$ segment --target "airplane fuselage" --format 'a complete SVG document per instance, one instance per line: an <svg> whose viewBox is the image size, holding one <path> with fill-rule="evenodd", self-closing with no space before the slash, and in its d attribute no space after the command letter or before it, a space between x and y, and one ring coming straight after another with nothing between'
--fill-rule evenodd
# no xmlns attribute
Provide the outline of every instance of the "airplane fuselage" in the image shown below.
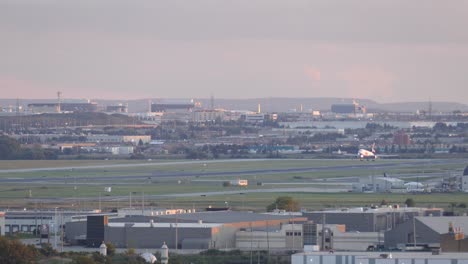
<svg viewBox="0 0 468 264"><path fill-rule="evenodd" d="M367 160L375 160L377 157L374 152L369 151L364 149L360 149L358 152L357 157L362 160L366 159Z"/></svg>

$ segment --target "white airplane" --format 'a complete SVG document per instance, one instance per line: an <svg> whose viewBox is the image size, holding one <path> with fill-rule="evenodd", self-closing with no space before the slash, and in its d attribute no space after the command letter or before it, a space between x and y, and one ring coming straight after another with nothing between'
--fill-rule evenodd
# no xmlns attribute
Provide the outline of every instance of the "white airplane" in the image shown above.
<svg viewBox="0 0 468 264"><path fill-rule="evenodd" d="M372 146L372 147L371 151L364 149L359 149L357 156L361 161L365 159L368 160L373 160L377 159L377 155L375 153L375 142Z"/></svg>

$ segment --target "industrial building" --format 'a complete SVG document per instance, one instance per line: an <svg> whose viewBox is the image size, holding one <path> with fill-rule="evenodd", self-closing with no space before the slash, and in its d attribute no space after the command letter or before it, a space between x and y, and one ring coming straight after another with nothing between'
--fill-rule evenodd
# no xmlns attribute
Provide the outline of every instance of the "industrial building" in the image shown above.
<svg viewBox="0 0 468 264"><path fill-rule="evenodd" d="M155 103L151 104L151 112L169 112L182 111L186 112L187 111L191 112L195 106L195 105L192 100L191 102L184 102L164 103Z"/></svg>
<svg viewBox="0 0 468 264"><path fill-rule="evenodd" d="M364 114L366 113L366 109L365 106L360 105L356 102L354 102L350 104L332 104L331 107L331 112L338 114L351 114L355 115L358 114Z"/></svg>
<svg viewBox="0 0 468 264"><path fill-rule="evenodd" d="M235 245L236 249L245 250L287 250L285 249L294 250L303 249L303 235L302 224L284 224L286 225L281 225L277 228L265 229L266 228L256 229L252 228L240 230L236 232L236 243Z"/></svg>
<svg viewBox="0 0 468 264"><path fill-rule="evenodd" d="M447 234L451 232L454 233L458 230L468 230L468 216L460 216L458 217L415 217L413 221L408 221L399 225L393 229L385 232L385 248L393 248L404 249L408 246L419 246L433 248L437 248L442 247L441 243L443 235Z"/></svg>
<svg viewBox="0 0 468 264"><path fill-rule="evenodd" d="M224 119L224 111L216 110L197 110L192 112L192 121L196 123L213 122L217 120L217 119L222 120Z"/></svg>
<svg viewBox="0 0 468 264"><path fill-rule="evenodd" d="M325 251L327 252L306 252L294 254L291 257L291 263L294 264L373 264L468 264L468 253L443 253L439 254L428 252L331 252Z"/></svg>
<svg viewBox="0 0 468 264"><path fill-rule="evenodd" d="M81 102L64 102L58 103L60 102L52 103L36 103L28 104L28 111L32 113L48 113L71 112L98 112L98 106L96 102L92 102L88 100Z"/></svg>
<svg viewBox="0 0 468 264"><path fill-rule="evenodd" d="M262 113L249 113L251 114L246 114L241 116L241 120L242 118L246 123L257 124L261 124L270 117L269 116L269 115Z"/></svg>
<svg viewBox="0 0 468 264"><path fill-rule="evenodd" d="M116 105L110 105L106 106L106 112L111 113L128 113L128 105L126 104L120 104Z"/></svg>
<svg viewBox="0 0 468 264"><path fill-rule="evenodd" d="M208 212L151 216L131 216L122 218L108 219L100 216L90 221L91 217L86 221L66 223L65 238L70 244L85 244L97 246L103 241L111 242L118 247L151 248L159 247L164 241L171 248L187 249L232 248L236 247L236 232L250 228L261 228L274 230L284 224L305 222L306 218L287 215L275 215L251 213L247 212L219 211L215 212ZM91 228L98 231L90 232Z"/></svg>
<svg viewBox="0 0 468 264"><path fill-rule="evenodd" d="M347 231L345 225L329 224L324 225L315 223L311 221L303 224L304 248L311 248L315 247L319 249L326 250L356 251L364 251L370 248L376 248L384 244L384 234L381 232L369 232Z"/></svg>
<svg viewBox="0 0 468 264"><path fill-rule="evenodd" d="M50 226L51 229L56 228L64 223L78 221L85 219L89 215L101 214L97 211L64 211L60 210L54 211L33 210L31 211L6 211L4 214L5 223L4 221L4 233L32 233L39 229L40 226ZM117 217L118 213L107 213L106 215L110 217Z"/></svg>
<svg viewBox="0 0 468 264"><path fill-rule="evenodd" d="M132 146L83 146L79 148L84 152L91 153L108 153L114 155L129 155L134 153L134 147Z"/></svg>
<svg viewBox="0 0 468 264"><path fill-rule="evenodd" d="M122 143L130 143L134 145L137 145L140 141L144 144L148 144L151 140L151 136L147 135L113 135L101 134L99 135L90 135L86 136L86 141L88 142L105 143L111 143L115 144Z"/></svg>
<svg viewBox="0 0 468 264"><path fill-rule="evenodd" d="M354 231L363 232L383 232L392 229L401 224L406 222L416 216L439 216L443 215L443 210L436 208L401 208L396 205L395 206L385 207L379 207L375 206L371 207L349 208L320 211L304 212L303 215L315 223L324 224L336 224L345 225L348 232Z"/></svg>
<svg viewBox="0 0 468 264"><path fill-rule="evenodd" d="M405 182L399 179L390 177L380 177L370 176L368 177L360 177L358 183L353 183L352 187L352 191L355 192L406 192Z"/></svg>

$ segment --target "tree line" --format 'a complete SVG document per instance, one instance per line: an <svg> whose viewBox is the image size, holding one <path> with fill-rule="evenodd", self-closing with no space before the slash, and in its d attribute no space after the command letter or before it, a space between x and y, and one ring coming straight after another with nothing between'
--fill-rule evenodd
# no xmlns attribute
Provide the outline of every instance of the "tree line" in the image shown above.
<svg viewBox="0 0 468 264"><path fill-rule="evenodd" d="M46 149L43 148L39 145L35 145L31 148L25 148L21 147L20 143L16 140L7 136L2 135L0 138L0 160L33 160L58 159L58 150Z"/></svg>

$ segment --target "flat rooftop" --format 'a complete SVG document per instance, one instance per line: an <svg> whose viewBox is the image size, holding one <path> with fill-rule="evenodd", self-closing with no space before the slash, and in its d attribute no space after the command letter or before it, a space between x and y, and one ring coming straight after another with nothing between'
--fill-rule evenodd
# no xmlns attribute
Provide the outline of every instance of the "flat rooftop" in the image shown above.
<svg viewBox="0 0 468 264"><path fill-rule="evenodd" d="M420 212L428 210L441 210L443 209L435 208L431 208L407 207L394 208L392 207L378 207L374 208L368 207L356 207L354 208L347 208L335 209L320 211L316 211L304 212L307 213L377 213L398 212Z"/></svg>
<svg viewBox="0 0 468 264"><path fill-rule="evenodd" d="M207 212L187 213L183 214L171 215L157 216L157 218L163 221L166 220L174 221L176 218L183 221L192 221L196 222L200 220L204 222L211 223L226 223L249 222L264 221L283 220L294 219L295 221L302 220L306 221L307 219L304 217L292 215L280 215L264 214L248 212L228 211L219 211L215 212Z"/></svg>
<svg viewBox="0 0 468 264"><path fill-rule="evenodd" d="M351 256L355 256L359 258L382 259L381 254L391 254L393 259L424 259L428 258L435 259L459 259L468 260L468 253L450 252L442 252L438 255L434 255L430 252L392 252L368 252L336 251L334 253L330 253L327 251L320 251L316 252L305 252L294 254L296 256L330 256L334 255Z"/></svg>
<svg viewBox="0 0 468 264"><path fill-rule="evenodd" d="M148 223L118 223L112 222L114 223L108 223L109 228L110 227L124 227L127 225L131 225L131 227L140 228L148 228L152 227L157 228L169 228L171 227L176 228L174 227L181 228L212 228L221 227L222 225L223 224L203 223L176 223L178 224L172 223L152 223L154 224Z"/></svg>

